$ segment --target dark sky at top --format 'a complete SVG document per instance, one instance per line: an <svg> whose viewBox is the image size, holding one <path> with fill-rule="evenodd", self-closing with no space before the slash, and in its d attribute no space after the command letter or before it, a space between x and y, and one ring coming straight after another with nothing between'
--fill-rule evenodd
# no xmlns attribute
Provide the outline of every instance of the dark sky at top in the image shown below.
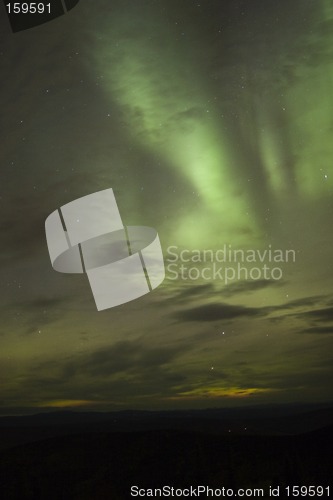
<svg viewBox="0 0 333 500"><path fill-rule="evenodd" d="M38 411L42 408L126 409L197 408L272 403L332 401L332 355L333 307L332 281L333 149L333 6L330 0L250 0L151 0L81 1L68 14L29 30L12 33L3 6L0 10L1 113L0 118L0 278L0 330L1 414ZM45 240L44 221L49 214L71 200L112 187L125 225L150 225L158 230L165 258L166 279L158 289L132 302L98 313L85 275L59 274L52 269ZM250 261L212 262L207 258L238 249L256 256ZM241 274L225 280L226 267L236 270L243 267ZM294 251L295 259L285 260L286 250ZM271 270L263 275L264 264Z"/></svg>

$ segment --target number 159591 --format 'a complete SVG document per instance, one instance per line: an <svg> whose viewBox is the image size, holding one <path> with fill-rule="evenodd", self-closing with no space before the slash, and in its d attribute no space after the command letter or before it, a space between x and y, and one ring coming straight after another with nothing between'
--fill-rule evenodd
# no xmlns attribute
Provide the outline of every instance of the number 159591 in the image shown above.
<svg viewBox="0 0 333 500"><path fill-rule="evenodd" d="M287 486L285 489L288 497L295 497L299 496L304 497L304 496L311 497L320 497L325 496L329 497L329 491L330 487L316 486Z"/></svg>
<svg viewBox="0 0 333 500"><path fill-rule="evenodd" d="M33 14L42 14L46 13L51 14L51 3L46 4L42 3L31 3L25 2L23 3L15 2L11 4L11 3L6 4L8 14L24 14L28 13Z"/></svg>

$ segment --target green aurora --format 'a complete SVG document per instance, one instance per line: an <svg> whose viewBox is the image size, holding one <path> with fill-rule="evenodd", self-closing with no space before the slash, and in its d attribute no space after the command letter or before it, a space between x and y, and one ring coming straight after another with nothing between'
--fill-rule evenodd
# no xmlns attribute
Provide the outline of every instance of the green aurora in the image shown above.
<svg viewBox="0 0 333 500"><path fill-rule="evenodd" d="M99 3L83 0L67 15L48 24L13 35L2 18L1 48L3 71L10 76L2 82L4 134L1 140L2 232L2 307L0 332L2 385L2 414L35 412L41 408L128 409L195 408L274 403L332 401L333 270L332 265L333 165L333 6L330 1L282 0L225 1L121 0ZM155 226L161 239L167 272L164 284L152 293L122 306L97 313L85 276L55 274L48 259L43 222L54 209L78 197L112 186L125 224ZM206 280L201 274L206 262L190 263L198 268L199 279L177 279L168 271L170 246L186 252L217 251L227 245L246 251L263 252L267 249L296 252L294 261L282 263L283 279Z"/></svg>

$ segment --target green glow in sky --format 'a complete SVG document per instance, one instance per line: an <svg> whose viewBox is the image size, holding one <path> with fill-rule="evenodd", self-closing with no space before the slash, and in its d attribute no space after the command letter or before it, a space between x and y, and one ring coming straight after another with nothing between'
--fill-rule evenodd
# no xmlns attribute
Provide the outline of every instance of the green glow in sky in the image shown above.
<svg viewBox="0 0 333 500"><path fill-rule="evenodd" d="M81 407L90 409L177 408L233 405L236 397L242 404L331 401L333 312L332 306L333 130L333 6L331 1L282 0L242 1L117 0L96 2L85 0L72 13L43 27L13 35L8 26L1 30L1 61L6 78L1 81L3 100L3 135L0 151L0 200L2 212L1 285L2 322L0 328L3 414L9 409ZM59 207L82 196L112 187L125 225L148 225L157 229L166 258L169 245L187 250L220 249L229 244L234 248L294 250L296 261L284 266L283 280L240 280L225 284L217 280L172 280L168 275L163 285L149 295L97 314L86 277L54 273L48 258L44 229L45 218Z"/></svg>
<svg viewBox="0 0 333 500"><path fill-rule="evenodd" d="M180 43L169 38L167 22L160 16L148 14L140 25L141 31L139 37L131 38L128 34L128 18L115 18L110 30L110 39L95 51L97 69L103 76L104 90L111 101L120 106L126 127L133 141L163 156L168 166L181 174L187 180L198 207L182 217L174 234L175 239L181 238L188 244L198 245L205 238L213 238L217 230L225 235L231 233L236 237L237 231L251 233L253 237L259 232L247 192L233 168L234 159L232 149L228 143L223 130L223 116L216 108L214 100L205 85L205 81L195 58L191 53L191 44L179 47ZM147 28L153 26L158 33L159 43L157 47L154 38L146 36Z"/></svg>
<svg viewBox="0 0 333 500"><path fill-rule="evenodd" d="M247 68L237 69L237 81L230 77L235 68L224 62L225 43L218 45L222 67L220 78L213 89L209 71L213 63L209 52L212 42L204 39L198 43L194 27L184 21L181 29L159 10L141 7L140 19L134 24L123 12L116 9L108 23L108 32L97 39L93 57L97 72L102 75L102 88L109 102L119 107L126 132L134 143L162 157L167 168L182 174L192 193L193 206L179 214L172 236L176 243L199 246L205 241L213 245L219 244L220 238L240 244L248 244L249 240L259 242L265 238L267 211L279 218L280 225L288 222L280 219L291 200L314 199L330 196L333 186L331 124L333 63L329 60L320 61L315 67L309 66L303 56L291 67L290 56L284 48L276 62L263 59L267 69L259 79L255 69L251 68L255 52L248 55ZM316 37L310 33L301 39L316 44ZM235 89L240 93L237 104L233 104ZM274 238L274 225L271 220L269 235ZM288 79L280 77L292 70L293 76ZM230 128L230 117L238 126Z"/></svg>

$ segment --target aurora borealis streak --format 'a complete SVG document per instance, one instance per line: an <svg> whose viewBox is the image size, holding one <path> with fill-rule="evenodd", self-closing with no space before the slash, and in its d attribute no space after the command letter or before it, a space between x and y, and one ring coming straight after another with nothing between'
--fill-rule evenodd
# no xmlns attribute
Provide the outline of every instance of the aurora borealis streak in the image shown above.
<svg viewBox="0 0 333 500"><path fill-rule="evenodd" d="M195 213L181 221L179 237L186 235L194 245L202 240L202 232L196 239L191 229L193 218L198 220L202 231L207 230L206 219L210 219L210 238L217 231L214 221L218 216L223 217L226 234L241 232L244 227L253 239L261 234L264 207L258 208L256 201L259 186L266 190L267 202L271 201L270 211L279 211L279 206L289 203L288 198L296 197L300 199L329 198L332 188L332 168L329 160L333 152L330 130L331 119L329 102L321 96L330 96L332 64L324 61L313 68L304 56L296 66L295 44L315 45L323 42L319 37L321 24L317 22L317 32L303 33L300 41L288 31L290 46L285 54L278 52L281 45L286 49L286 41L273 39L273 47L267 46L266 55L262 49L258 63L262 74L258 79L258 68L253 68L256 50L248 51L248 59L237 67L237 63L244 47L240 44L236 60L224 62L226 41L218 28L222 19L217 19L214 37L207 35L199 46L196 36L202 25L200 14L189 22L183 17L172 26L162 8L138 5L135 26L130 24L127 16L119 6L115 10L108 34L96 42L94 54L98 70L103 76L103 89L108 97L120 104L122 116L134 141L159 154L188 181L198 199ZM217 54L221 61L218 75L209 78ZM272 51L278 53L279 57L275 68L269 60ZM236 73L228 89L224 81L232 70ZM251 23L254 30L261 21L252 18ZM232 33L236 44L242 33ZM313 166L313 150L318 159ZM269 39L270 34L264 32L261 37ZM321 123L314 131L313 123ZM222 40L216 39L216 31ZM165 44L159 40L169 40ZM230 127L230 117L234 125Z"/></svg>
<svg viewBox="0 0 333 500"><path fill-rule="evenodd" d="M163 157L169 168L181 173L194 195L198 199L197 206L189 216L183 218L178 226L179 238L184 238L194 244L200 240L193 236L193 219L200 220L201 232L208 225L204 222L209 217L212 222L219 216L224 218L227 232L234 227L249 228L254 231L256 224L252 224L253 219L249 213L250 205L245 187L240 188L239 183L234 177L231 166L235 162L226 137L223 133L223 121L210 94L205 88L203 76L189 41L182 47L182 40L177 39L176 33L171 34L171 42L166 44L159 42L157 51L155 38L170 39L170 30L161 13L150 13L150 4L145 12L139 7L143 20L133 28L139 36L133 37L128 35L128 19L124 13L118 18L116 13L112 26L110 38L101 51L99 45L95 48L98 69L103 75L103 85L106 93L120 105L122 118L128 127L132 141ZM216 232L217 228L213 223L209 229L210 233ZM148 35L151 25L154 33Z"/></svg>
<svg viewBox="0 0 333 500"><path fill-rule="evenodd" d="M331 356L333 325L332 264L333 165L332 158L333 9L329 1L308 2L224 0L204 2L155 0L101 2L99 8L90 0L82 0L71 13L48 24L13 35L2 18L1 60L8 79L2 80L3 135L1 141L2 268L1 319L2 412L24 412L36 408L182 408L299 401L331 401ZM146 297L97 314L84 277L57 275L49 265L44 233L44 220L50 212L74 199L112 186L126 225L150 225L158 230L166 260L169 246L190 252L208 249L216 251L226 246L263 252L268 248L295 251L295 261L284 265L282 280L237 280L226 284L219 280L174 280L168 273L164 284ZM202 270L205 262L188 264Z"/></svg>

